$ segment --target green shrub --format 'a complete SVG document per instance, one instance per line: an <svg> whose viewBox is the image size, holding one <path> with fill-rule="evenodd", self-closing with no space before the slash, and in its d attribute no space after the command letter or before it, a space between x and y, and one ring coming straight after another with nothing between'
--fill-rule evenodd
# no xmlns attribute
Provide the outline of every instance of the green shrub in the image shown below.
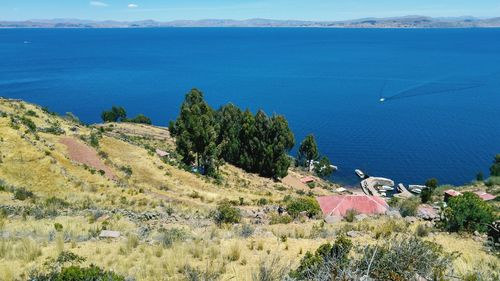
<svg viewBox="0 0 500 281"><path fill-rule="evenodd" d="M417 212L418 207L420 202L419 202L418 198L409 198L411 199L407 199L401 202L399 209L400 214L404 217L411 216L415 216Z"/></svg>
<svg viewBox="0 0 500 281"><path fill-rule="evenodd" d="M216 270L212 267L208 267L205 269L196 268L189 266L191 265L186 265L183 269L184 274L185 276L185 280L190 281L213 281L220 280L220 275L223 273L221 269L217 270Z"/></svg>
<svg viewBox="0 0 500 281"><path fill-rule="evenodd" d="M266 260L261 260L258 267L257 271L252 274L252 280L257 281L269 281L284 280L284 276L287 275L289 270L287 265L284 265L280 260L280 256L274 255Z"/></svg>
<svg viewBox="0 0 500 281"><path fill-rule="evenodd" d="M127 176L131 176L133 173L132 168L129 166L123 166L119 168L121 169L120 170L126 174Z"/></svg>
<svg viewBox="0 0 500 281"><path fill-rule="evenodd" d="M496 176L498 177L490 177L486 183L487 186L489 187L496 186L500 186L500 176Z"/></svg>
<svg viewBox="0 0 500 281"><path fill-rule="evenodd" d="M110 111L103 111L101 115L101 119L105 122L118 122L123 120L127 118L126 110L122 107L113 106Z"/></svg>
<svg viewBox="0 0 500 281"><path fill-rule="evenodd" d="M27 116L37 117L38 116L35 111L31 110L28 110L26 113Z"/></svg>
<svg viewBox="0 0 500 281"><path fill-rule="evenodd" d="M432 179L429 179L425 182L425 186L430 187L428 188L434 189L438 187L438 180L435 178L430 178Z"/></svg>
<svg viewBox="0 0 500 281"><path fill-rule="evenodd" d="M37 128L35 124L32 120L27 117L24 116L20 118L22 124L24 124L31 132L35 132Z"/></svg>
<svg viewBox="0 0 500 281"><path fill-rule="evenodd" d="M347 211L345 216L345 220L348 222L354 222L356 214L357 216L358 214L358 212L354 209L350 209L348 210Z"/></svg>
<svg viewBox="0 0 500 281"><path fill-rule="evenodd" d="M45 202L45 207L64 208L66 208L70 206L70 204L64 200L53 196L51 197L46 199Z"/></svg>
<svg viewBox="0 0 500 281"><path fill-rule="evenodd" d="M257 205L262 206L263 206L268 204L268 200L265 198L261 198L257 201Z"/></svg>
<svg viewBox="0 0 500 281"><path fill-rule="evenodd" d="M243 224L241 228L240 235L241 236L245 238L251 237L255 230L252 226L248 224Z"/></svg>
<svg viewBox="0 0 500 281"><path fill-rule="evenodd" d="M188 235L185 230L178 228L171 228L169 229L165 229L161 230L160 241L163 246L168 248L172 246L174 242L183 241L187 239Z"/></svg>
<svg viewBox="0 0 500 281"><path fill-rule="evenodd" d="M495 157L495 158L491 167L490 168L490 176L493 177L500 177L500 154L497 154Z"/></svg>
<svg viewBox="0 0 500 281"><path fill-rule="evenodd" d="M400 198L396 197L391 197L388 201L388 205L391 207L395 208L399 208L401 204L402 203Z"/></svg>
<svg viewBox="0 0 500 281"><path fill-rule="evenodd" d="M314 254L308 251L302 259L297 269L290 273L290 277L299 280L315 280L314 276L324 269L324 267L334 267L330 271L338 271L349 263L349 253L353 246L351 241L344 236L339 236L333 244L327 243L322 245L316 250ZM324 279L327 280L335 280L333 279Z"/></svg>
<svg viewBox="0 0 500 281"><path fill-rule="evenodd" d="M444 216L443 225L446 230L455 232L459 231L474 232L474 231L485 232L488 230L488 226L495 220L494 212L492 206L490 205L475 194L470 192L465 192L460 196L451 198L448 202L448 207L443 211Z"/></svg>
<svg viewBox="0 0 500 281"><path fill-rule="evenodd" d="M484 174L482 172L478 172L476 176L476 180L480 182L484 181Z"/></svg>
<svg viewBox="0 0 500 281"><path fill-rule="evenodd" d="M15 188L14 193L14 199L23 201L29 198L34 198L34 193L22 187L20 188Z"/></svg>
<svg viewBox="0 0 500 281"><path fill-rule="evenodd" d="M290 215L294 218L297 218L301 212L306 212L307 216L311 218L319 214L321 211L319 204L316 200L316 199L308 197L299 197L301 198L296 198L288 202L287 206L287 210Z"/></svg>
<svg viewBox="0 0 500 281"><path fill-rule="evenodd" d="M85 259L85 258L79 256L71 252L67 251L62 251L59 255L56 260L56 263L60 264L69 263L69 262L74 263L80 263L86 260Z"/></svg>
<svg viewBox="0 0 500 281"><path fill-rule="evenodd" d="M70 121L74 123L81 124L82 124L82 123L78 117L71 112L66 112L65 114L65 118Z"/></svg>
<svg viewBox="0 0 500 281"><path fill-rule="evenodd" d="M59 223L54 223L54 227L57 232L61 232L63 229L63 225Z"/></svg>
<svg viewBox="0 0 500 281"><path fill-rule="evenodd" d="M425 237L429 234L431 229L423 224L419 224L416 229L415 232L415 234L419 237Z"/></svg>
<svg viewBox="0 0 500 281"><path fill-rule="evenodd" d="M293 220L293 219L290 215L284 214L286 215L280 215L277 213L272 213L270 217L270 223L271 225L278 224L287 224L292 222Z"/></svg>
<svg viewBox="0 0 500 281"><path fill-rule="evenodd" d="M9 190L7 185L4 181L0 179L0 191L7 191Z"/></svg>
<svg viewBox="0 0 500 281"><path fill-rule="evenodd" d="M35 275L30 277L29 280L46 281L124 281L125 278L111 271L106 271L94 265L90 265L89 267L85 268L74 265L68 267L64 267L59 271L54 271L48 274L41 274Z"/></svg>
<svg viewBox="0 0 500 281"><path fill-rule="evenodd" d="M91 133L90 138L90 145L95 148L98 148L99 146L99 138L98 134L94 133Z"/></svg>
<svg viewBox="0 0 500 281"><path fill-rule="evenodd" d="M426 280L444 280L446 272L452 265L452 262L458 255L445 253L440 245L411 236L405 236L392 239L383 244L367 246L362 252L362 257L354 266L365 273L371 263L369 276L376 280L413 280L416 275L420 276Z"/></svg>
<svg viewBox="0 0 500 281"><path fill-rule="evenodd" d="M423 189L420 195L421 201L423 203L429 203L427 202L431 201L433 193L433 188L428 187Z"/></svg>
<svg viewBox="0 0 500 281"><path fill-rule="evenodd" d="M131 119L125 119L121 121L126 122L142 124L146 124L151 125L152 123L151 119L142 114L140 114L135 117Z"/></svg>
<svg viewBox="0 0 500 281"><path fill-rule="evenodd" d="M375 238L377 239L382 238L386 238L390 237L395 233L403 233L407 231L407 226L403 221L391 219L377 226L375 230Z"/></svg>
<svg viewBox="0 0 500 281"><path fill-rule="evenodd" d="M220 226L220 225L225 224L239 223L241 219L241 215L240 210L236 208L231 206L229 202L225 201L218 205L216 209L213 213L212 216L216 224Z"/></svg>

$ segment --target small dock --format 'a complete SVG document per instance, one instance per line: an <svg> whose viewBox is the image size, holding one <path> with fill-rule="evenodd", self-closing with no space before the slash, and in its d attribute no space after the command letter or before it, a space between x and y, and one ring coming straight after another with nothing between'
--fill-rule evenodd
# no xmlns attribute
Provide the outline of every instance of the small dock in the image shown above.
<svg viewBox="0 0 500 281"><path fill-rule="evenodd" d="M381 196L380 192L374 187L378 186L382 186L385 185L390 186L394 186L394 182L392 180L384 178L376 177L370 177L366 179L365 179L360 183L364 193L368 195L379 196Z"/></svg>
<svg viewBox="0 0 500 281"><path fill-rule="evenodd" d="M399 183L397 187L397 190L401 193L398 193L394 195L395 197L404 198L410 198L414 196L411 192L408 191L405 186L401 183Z"/></svg>

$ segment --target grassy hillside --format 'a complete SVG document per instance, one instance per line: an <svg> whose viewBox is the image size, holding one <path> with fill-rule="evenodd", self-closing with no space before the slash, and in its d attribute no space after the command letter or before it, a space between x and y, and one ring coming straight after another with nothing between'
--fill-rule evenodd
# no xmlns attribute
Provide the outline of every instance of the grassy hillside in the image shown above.
<svg viewBox="0 0 500 281"><path fill-rule="evenodd" d="M359 246L380 242L380 233L414 233L421 222L409 223L403 219L384 216L357 222L344 222L325 226L320 220L301 218L289 224L272 224L276 208L286 198L308 193L316 195L332 194L336 185L321 181L312 189L300 183L301 171L290 171L289 176L280 182L250 174L230 165L222 166L223 180L218 182L178 168L175 157L175 145L166 128L126 123L112 123L90 126L83 125L71 114L62 117L52 114L38 106L20 101L0 99L0 280L25 280L33 270L44 270L44 262L64 251L70 251L86 259L85 264L96 264L104 268L138 280L195 280L192 276L213 276L223 280L251 280L261 265L278 260L275 267L294 268L307 250L313 250L326 241L331 241L338 233L354 230L360 233L351 240ZM446 251L457 251L462 254L455 262L458 275L476 270L500 269L500 260L487 250L481 237L452 235L432 229L432 235L425 238L443 245ZM211 214L219 202L228 200L243 212L242 223L219 227L213 222ZM120 231L122 237L115 239L98 239L102 229ZM156 153L157 149L168 152L172 156L161 157Z"/></svg>

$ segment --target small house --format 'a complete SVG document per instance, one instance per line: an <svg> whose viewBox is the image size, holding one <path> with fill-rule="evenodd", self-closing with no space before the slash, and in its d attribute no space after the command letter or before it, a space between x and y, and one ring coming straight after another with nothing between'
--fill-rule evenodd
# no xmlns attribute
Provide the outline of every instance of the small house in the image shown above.
<svg viewBox="0 0 500 281"><path fill-rule="evenodd" d="M447 203L450 198L462 195L463 194L455 190L451 189L444 191L444 201Z"/></svg>
<svg viewBox="0 0 500 281"><path fill-rule="evenodd" d="M473 192L477 195L484 201L488 201L496 199L496 196L482 191L475 191L477 192Z"/></svg>
<svg viewBox="0 0 500 281"><path fill-rule="evenodd" d="M312 177L304 177L300 179L301 182L305 184L307 184L315 182L315 179Z"/></svg>

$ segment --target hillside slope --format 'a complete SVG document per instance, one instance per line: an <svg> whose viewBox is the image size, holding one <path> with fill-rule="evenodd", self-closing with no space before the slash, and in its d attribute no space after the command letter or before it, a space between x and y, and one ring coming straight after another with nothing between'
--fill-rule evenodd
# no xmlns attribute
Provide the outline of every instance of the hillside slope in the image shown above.
<svg viewBox="0 0 500 281"><path fill-rule="evenodd" d="M86 258L85 264L95 264L137 280L185 280L194 275L224 280L250 280L261 264L278 260L276 266L293 269L307 250L313 250L339 233L353 230L359 233L351 238L357 246L377 243L378 233L389 228L411 234L421 222L409 223L397 217L384 216L351 223L343 222L333 225L324 225L320 220L301 218L289 224L271 224L276 208L284 198L310 192L316 195L332 194L335 185L319 180L315 188L310 188L300 183L303 172L293 170L285 181L279 182L247 173L231 165L224 165L222 169L223 181L217 182L178 168L174 155L175 145L166 128L128 123L110 123L91 126L82 125L72 114L63 117L52 114L38 106L16 100L0 99L0 280L25 280L33 270L44 270L43 263L65 251L70 251ZM461 257L455 262L460 274L479 269L500 268L500 261L484 249L482 238L457 236L436 232L428 238L444 246L447 251L460 251ZM229 226L217 227L210 215L218 203L227 199L244 213L242 223ZM102 230L120 231L120 238L98 239ZM161 157L157 152L167 152L170 156Z"/></svg>

